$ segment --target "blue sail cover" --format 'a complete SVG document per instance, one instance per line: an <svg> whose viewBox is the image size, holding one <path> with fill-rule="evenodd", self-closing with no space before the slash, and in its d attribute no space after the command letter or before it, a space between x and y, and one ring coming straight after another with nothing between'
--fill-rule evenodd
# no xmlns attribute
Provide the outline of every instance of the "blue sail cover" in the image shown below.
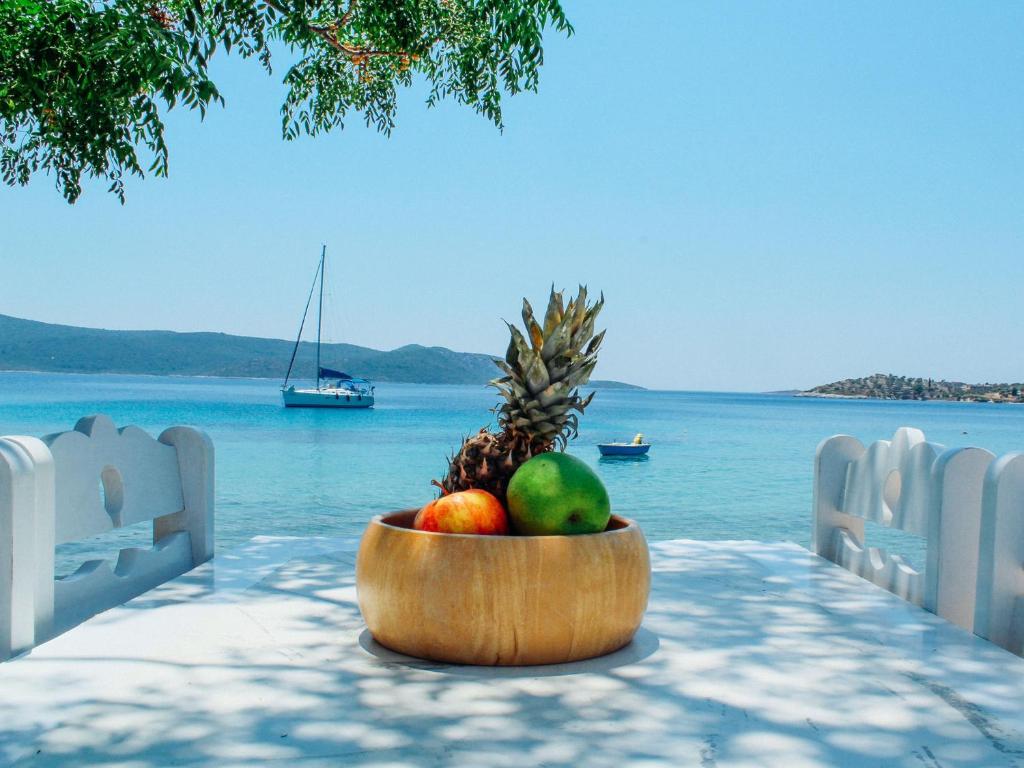
<svg viewBox="0 0 1024 768"><path fill-rule="evenodd" d="M353 380L353 377L346 373L332 369L321 367L320 366L319 373L320 378L328 378L346 380Z"/></svg>
<svg viewBox="0 0 1024 768"><path fill-rule="evenodd" d="M338 379L344 381L349 381L355 383L362 383L369 384L370 382L366 379L355 377L343 372L328 368L320 367L319 372L320 379Z"/></svg>

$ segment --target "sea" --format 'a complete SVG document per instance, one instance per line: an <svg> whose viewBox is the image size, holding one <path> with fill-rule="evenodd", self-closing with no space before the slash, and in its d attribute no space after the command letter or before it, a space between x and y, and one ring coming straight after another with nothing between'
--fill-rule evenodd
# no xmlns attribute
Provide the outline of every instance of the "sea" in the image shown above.
<svg viewBox="0 0 1024 768"><path fill-rule="evenodd" d="M375 408L365 410L289 409L282 407L279 384L268 380L0 372L0 434L41 435L71 429L80 417L103 412L120 426L134 424L156 435L170 425L187 424L206 431L216 451L216 548L223 553L258 535L309 536L359 536L372 515L422 505L436 496L431 480L440 478L463 437L493 423L494 391L486 387L377 383ZM607 486L614 511L636 519L650 540L679 539L790 541L807 546L811 533L812 474L816 445L833 434L850 434L865 442L889 438L900 425L921 428L930 440L950 446L978 445L999 454L1024 449L1024 407L1006 404L819 399L776 394L599 389L568 450L594 468ZM114 556L124 546L149 546L149 528L145 523L58 549L58 570L70 572L85 559ZM629 440L640 431L653 446L647 459L600 458L598 442ZM894 547L917 566L924 557L921 541L871 526L867 543Z"/></svg>

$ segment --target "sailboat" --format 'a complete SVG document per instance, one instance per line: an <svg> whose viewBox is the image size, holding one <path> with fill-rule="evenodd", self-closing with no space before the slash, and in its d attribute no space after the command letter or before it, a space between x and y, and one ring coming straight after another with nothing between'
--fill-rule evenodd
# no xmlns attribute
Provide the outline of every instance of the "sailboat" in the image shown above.
<svg viewBox="0 0 1024 768"><path fill-rule="evenodd" d="M369 380L353 376L341 371L321 366L321 337L326 249L324 245L300 325L299 331L281 391L285 407L362 408L368 408L374 405L374 387ZM319 282L319 299L316 352L316 388L298 388L293 384L289 386L290 380L311 300Z"/></svg>

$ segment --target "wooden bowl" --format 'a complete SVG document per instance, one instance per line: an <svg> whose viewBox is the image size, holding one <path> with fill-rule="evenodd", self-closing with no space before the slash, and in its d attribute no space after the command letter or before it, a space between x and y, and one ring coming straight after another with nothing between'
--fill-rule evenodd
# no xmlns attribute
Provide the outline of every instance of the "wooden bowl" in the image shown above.
<svg viewBox="0 0 1024 768"><path fill-rule="evenodd" d="M377 643L405 655L445 662L480 665L535 665L569 662L607 654L628 644L641 624L650 589L650 563L646 541L636 522L614 515L606 531L597 534L566 536L490 536L434 533L411 529L415 509L374 517L361 541L356 568L358 602L367 625Z"/></svg>

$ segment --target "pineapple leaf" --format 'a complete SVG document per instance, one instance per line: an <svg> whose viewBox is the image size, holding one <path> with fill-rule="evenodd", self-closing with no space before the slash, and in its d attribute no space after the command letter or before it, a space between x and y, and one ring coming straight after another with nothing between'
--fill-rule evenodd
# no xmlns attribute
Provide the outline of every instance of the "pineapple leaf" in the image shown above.
<svg viewBox="0 0 1024 768"><path fill-rule="evenodd" d="M515 346L516 350L516 362L511 364L518 368L521 360L525 366L532 355L532 349L519 329L510 323L505 322L511 333L511 340L510 344Z"/></svg>
<svg viewBox="0 0 1024 768"><path fill-rule="evenodd" d="M488 383L494 387L497 382L505 382L516 375L513 366L502 360L494 360L494 364L503 372L507 375L491 381Z"/></svg>
<svg viewBox="0 0 1024 768"><path fill-rule="evenodd" d="M541 351L541 355L545 362L550 362L555 355L564 350L571 343L572 335L572 330L570 326L570 319L567 314L563 319L554 329L544 342Z"/></svg>
<svg viewBox="0 0 1024 768"><path fill-rule="evenodd" d="M506 352L505 361L509 366L515 367L518 362L518 352L514 342L514 338L510 338L510 342Z"/></svg>
<svg viewBox="0 0 1024 768"><path fill-rule="evenodd" d="M570 371L572 366L572 359L561 355L548 362L549 375L552 381L563 381Z"/></svg>
<svg viewBox="0 0 1024 768"><path fill-rule="evenodd" d="M596 359L591 359L580 368L579 375L579 384L581 385L587 383L593 370L596 365Z"/></svg>
<svg viewBox="0 0 1024 768"><path fill-rule="evenodd" d="M541 356L535 353L531 350L525 368L525 376L527 389L534 395L542 391L548 387L550 383L548 371Z"/></svg>
<svg viewBox="0 0 1024 768"><path fill-rule="evenodd" d="M531 323L527 327L533 345L533 349L537 352L540 353L545 344L545 340L542 328L537 323L531 319Z"/></svg>
<svg viewBox="0 0 1024 768"><path fill-rule="evenodd" d="M538 401L542 407L548 407L560 401L564 401L567 389L564 383L560 382L556 384L552 384L542 392L538 393Z"/></svg>
<svg viewBox="0 0 1024 768"><path fill-rule="evenodd" d="M580 285L578 295L573 306L573 319L572 323L574 335L582 325L587 313L586 299L587 295L587 290L586 286Z"/></svg>
<svg viewBox="0 0 1024 768"><path fill-rule="evenodd" d="M555 292L553 284L552 286L544 321L544 333L547 337L561 321L564 315L563 297L561 292Z"/></svg>
<svg viewBox="0 0 1024 768"><path fill-rule="evenodd" d="M588 313L584 318L581 325L573 334L571 344L574 349L581 349L593 335L595 318Z"/></svg>
<svg viewBox="0 0 1024 768"><path fill-rule="evenodd" d="M571 408L575 407L571 402L564 402L552 405L546 407L546 413L550 416L564 416Z"/></svg>
<svg viewBox="0 0 1024 768"><path fill-rule="evenodd" d="M539 351L544 343L544 333L542 328L536 321L532 307L528 300L524 297L523 301L522 316L524 324L532 342L534 349Z"/></svg>
<svg viewBox="0 0 1024 768"><path fill-rule="evenodd" d="M592 338L587 347L585 353L588 356L592 356L596 354L607 331L603 330Z"/></svg>

